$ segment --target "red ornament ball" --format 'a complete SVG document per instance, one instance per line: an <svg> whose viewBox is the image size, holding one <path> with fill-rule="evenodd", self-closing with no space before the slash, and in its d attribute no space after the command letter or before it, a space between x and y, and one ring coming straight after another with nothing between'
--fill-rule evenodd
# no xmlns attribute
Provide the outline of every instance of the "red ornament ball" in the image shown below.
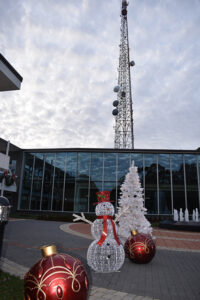
<svg viewBox="0 0 200 300"><path fill-rule="evenodd" d="M35 264L24 277L24 292L25 296L24 300L87 300L88 296L89 284L87 274L80 260L73 257L67 254L58 254L55 246L51 245L52 246L45 246L41 249L44 257Z"/></svg>
<svg viewBox="0 0 200 300"><path fill-rule="evenodd" d="M142 264L150 262L153 258L156 252L156 247L154 242L151 236L146 234L141 233L137 233L137 231L133 230L131 235L127 240L125 243L124 248L127 257L132 261L139 264Z"/></svg>

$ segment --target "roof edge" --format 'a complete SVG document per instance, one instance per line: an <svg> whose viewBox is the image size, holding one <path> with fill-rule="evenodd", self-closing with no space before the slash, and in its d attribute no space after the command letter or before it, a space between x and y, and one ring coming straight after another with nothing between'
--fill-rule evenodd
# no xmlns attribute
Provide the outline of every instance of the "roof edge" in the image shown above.
<svg viewBox="0 0 200 300"><path fill-rule="evenodd" d="M13 74L14 72L14 74L20 81L21 83L23 80L23 78L16 70L6 59L0 52L0 59L8 68Z"/></svg>

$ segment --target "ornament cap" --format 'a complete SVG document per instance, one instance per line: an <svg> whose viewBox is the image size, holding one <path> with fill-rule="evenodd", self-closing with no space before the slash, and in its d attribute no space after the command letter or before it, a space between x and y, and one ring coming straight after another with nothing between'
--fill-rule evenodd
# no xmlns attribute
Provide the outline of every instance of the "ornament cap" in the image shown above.
<svg viewBox="0 0 200 300"><path fill-rule="evenodd" d="M133 236L138 234L137 230L132 230L131 233Z"/></svg>
<svg viewBox="0 0 200 300"><path fill-rule="evenodd" d="M51 256L51 255L59 253L57 251L57 249L55 245L45 245L41 247L41 250L43 257Z"/></svg>

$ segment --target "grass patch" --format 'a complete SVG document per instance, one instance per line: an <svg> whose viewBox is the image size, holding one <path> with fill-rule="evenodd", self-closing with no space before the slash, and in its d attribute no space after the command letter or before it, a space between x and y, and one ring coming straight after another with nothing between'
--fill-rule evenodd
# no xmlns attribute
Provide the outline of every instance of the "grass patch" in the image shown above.
<svg viewBox="0 0 200 300"><path fill-rule="evenodd" d="M24 290L23 288L24 282L23 280L19 278L4 272L0 270L0 299L3 300L23 300L24 298Z"/></svg>

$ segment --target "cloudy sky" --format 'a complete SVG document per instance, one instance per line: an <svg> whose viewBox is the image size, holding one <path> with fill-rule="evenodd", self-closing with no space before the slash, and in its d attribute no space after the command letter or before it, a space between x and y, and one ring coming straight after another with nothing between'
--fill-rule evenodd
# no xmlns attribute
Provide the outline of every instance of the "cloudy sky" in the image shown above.
<svg viewBox="0 0 200 300"><path fill-rule="evenodd" d="M112 103L116 96L113 92L113 88L117 83L117 72L119 52L121 0L0 0L0 51L15 68L23 78L21 90L9 92L0 93L1 132L0 136L23 148L53 148L88 147L113 148L114 142L114 118L112 114ZM131 70L133 98L135 142L135 148L180 149L195 149L200 146L200 0L129 0L128 12L130 55L137 65Z"/></svg>

